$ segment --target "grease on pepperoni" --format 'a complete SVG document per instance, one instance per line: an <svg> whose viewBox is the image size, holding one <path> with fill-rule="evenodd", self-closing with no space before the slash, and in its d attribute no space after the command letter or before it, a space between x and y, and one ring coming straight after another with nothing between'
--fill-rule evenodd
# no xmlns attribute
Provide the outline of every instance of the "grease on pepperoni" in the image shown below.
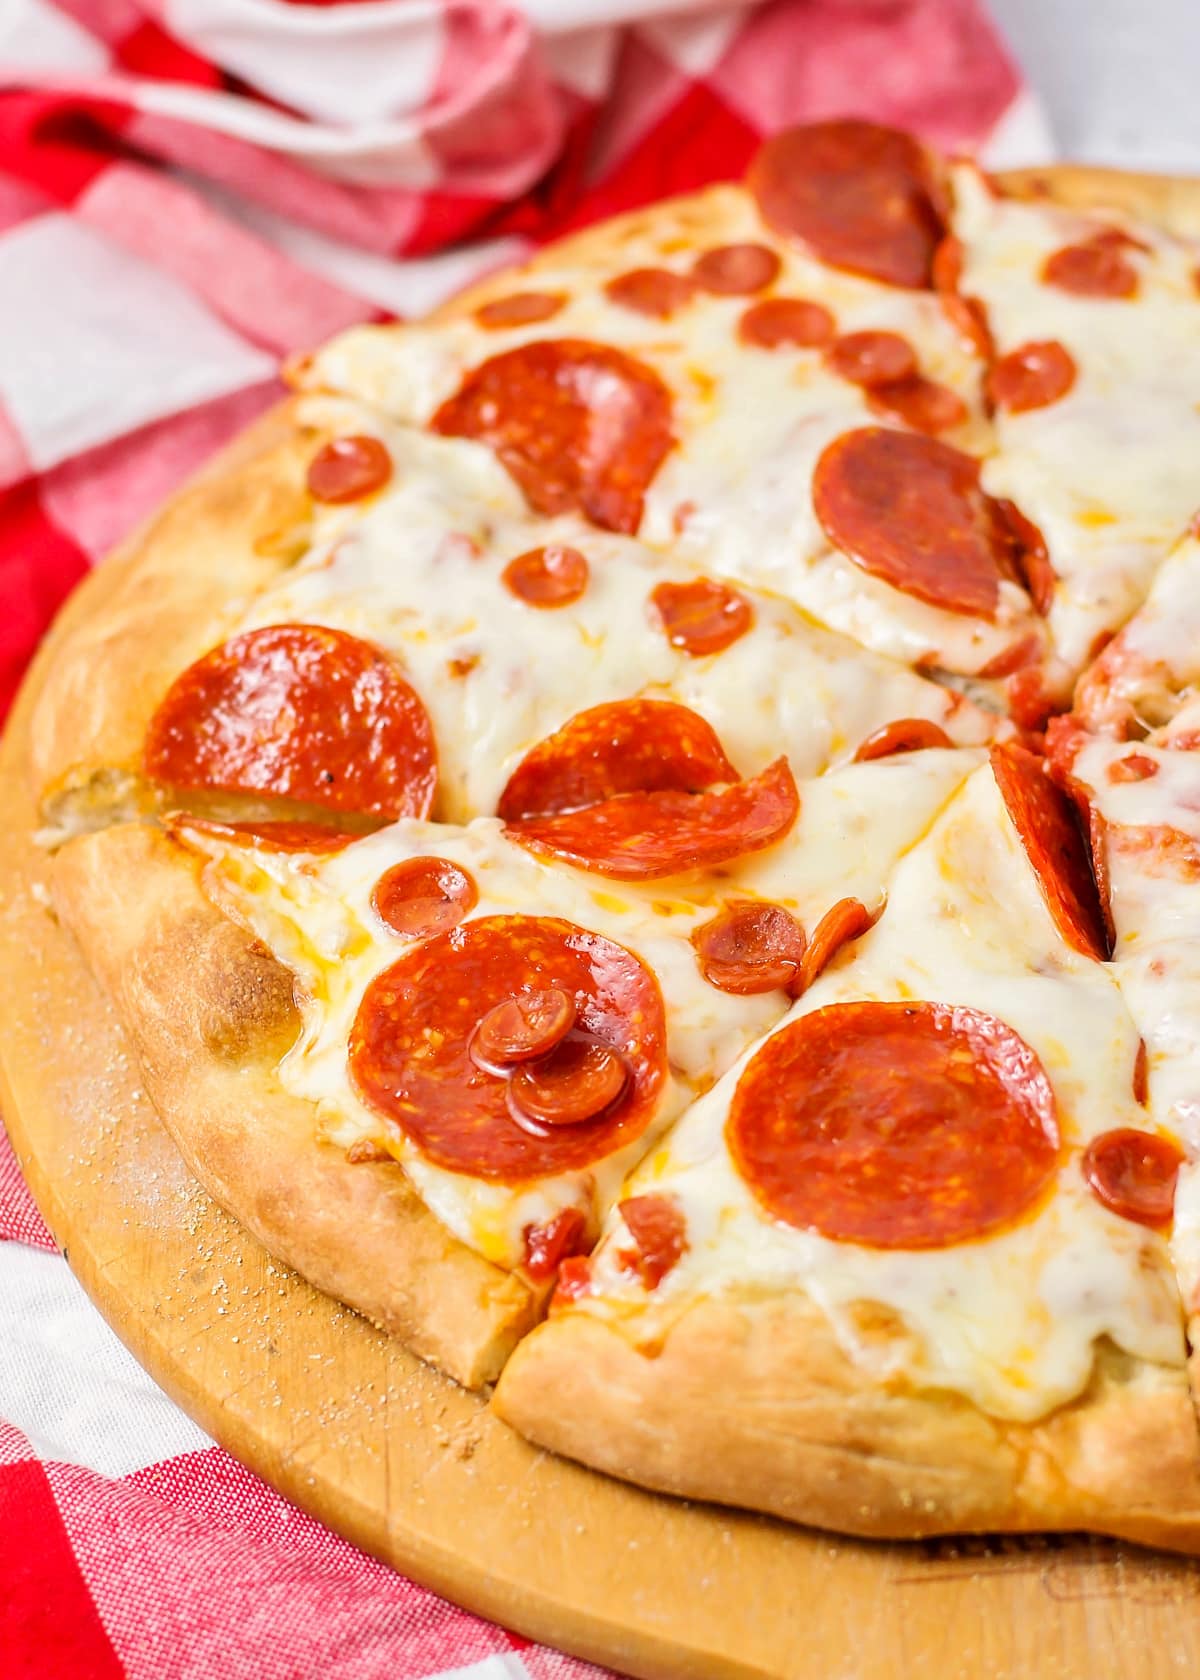
<svg viewBox="0 0 1200 1680"><path fill-rule="evenodd" d="M696 283L688 277L663 268L642 267L615 277L606 283L604 290L610 301L635 312L659 319L668 318L687 306L695 295Z"/></svg>
<svg viewBox="0 0 1200 1680"><path fill-rule="evenodd" d="M577 509L602 528L632 535L640 523L645 493L673 442L670 392L656 372L618 349L574 339L535 341L491 358L466 376L458 392L441 405L430 424L442 435L472 438L491 447L538 514L554 515Z"/></svg>
<svg viewBox="0 0 1200 1680"><path fill-rule="evenodd" d="M569 546L554 544L529 550L513 559L502 572L502 581L511 593L531 606L550 609L568 605L581 598L586 591L590 575L587 559L579 550Z"/></svg>
<svg viewBox="0 0 1200 1680"><path fill-rule="evenodd" d="M694 263L691 272L693 280L704 290L723 295L749 295L764 289L777 278L782 265L778 253L761 243L747 242L712 248L700 254Z"/></svg>
<svg viewBox="0 0 1200 1680"><path fill-rule="evenodd" d="M1004 742L991 748L991 767L1003 800L1027 856L1052 919L1064 940L1080 953L1102 962L1111 951L1101 902L1088 851L1072 802L1046 773L1039 758L1017 742Z"/></svg>
<svg viewBox="0 0 1200 1680"><path fill-rule="evenodd" d="M919 374L915 374L906 378L872 387L867 392L868 407L883 417L898 420L918 431L932 436L964 424L968 417L967 405L950 387Z"/></svg>
<svg viewBox="0 0 1200 1680"><path fill-rule="evenodd" d="M559 858L584 870L622 880L650 880L697 869L709 869L778 844L793 827L800 809L799 793L786 759L781 757L755 777L694 793L666 791L624 793L585 808L554 815L527 818L508 825L509 835L530 849Z"/></svg>
<svg viewBox="0 0 1200 1680"><path fill-rule="evenodd" d="M827 446L818 460L813 481L814 507L827 539L867 572L885 583L944 611L995 621L1002 581L1011 578L1011 534L994 501L981 489L979 461L935 438L869 426L843 434Z"/></svg>
<svg viewBox="0 0 1200 1680"><path fill-rule="evenodd" d="M475 321L486 329L500 329L531 324L551 318L562 309L566 301L565 294L554 292L526 291L508 294L489 300L475 309Z"/></svg>
<svg viewBox="0 0 1200 1680"><path fill-rule="evenodd" d="M1060 1154L1055 1096L1036 1053L1003 1022L981 1011L932 1003L858 1002L832 1005L801 1017L767 1039L738 1082L725 1132L736 1169L769 1215L827 1238L882 1249L933 1249L973 1240L1014 1223L1032 1210L1052 1184Z"/></svg>
<svg viewBox="0 0 1200 1680"><path fill-rule="evenodd" d="M883 726L866 737L855 752L853 762L865 762L894 755L932 748L951 748L953 741L939 724L923 718L904 718Z"/></svg>
<svg viewBox="0 0 1200 1680"><path fill-rule="evenodd" d="M577 1254L585 1242L587 1221L584 1214L578 1208L564 1208L547 1223L529 1225L524 1232L525 1250L525 1271L537 1282L550 1277L567 1258Z"/></svg>
<svg viewBox="0 0 1200 1680"><path fill-rule="evenodd" d="M372 892L371 903L376 915L390 930L404 938L426 938L449 931L466 917L478 901L478 889L468 871L447 860L432 856L421 856L403 860L389 868L377 881Z"/></svg>
<svg viewBox="0 0 1200 1680"><path fill-rule="evenodd" d="M851 896L837 901L821 918L808 943L801 966L799 991L807 990L828 966L843 946L857 939L872 926L876 918L861 901Z"/></svg>
<svg viewBox="0 0 1200 1680"><path fill-rule="evenodd" d="M492 1182L516 1184L587 1167L638 1139L650 1122L666 1077L665 1016L657 980L630 951L610 940L556 917L494 916L472 920L411 950L370 982L350 1034L349 1066L358 1093L435 1165ZM619 1058L625 1074L622 1094L603 1114L577 1124L522 1125L510 1110L510 1077L480 1068L470 1056L470 1041L483 1016L519 991L552 988L564 989L574 1000L578 1031Z"/></svg>
<svg viewBox="0 0 1200 1680"><path fill-rule="evenodd" d="M664 582L656 586L650 597L652 613L670 644L693 656L700 657L723 651L748 631L753 623L753 610L747 598L732 586L716 580L700 578L684 583Z"/></svg>
<svg viewBox="0 0 1200 1680"><path fill-rule="evenodd" d="M1064 397L1074 385L1077 371L1073 357L1057 339L1025 342L994 362L986 377L986 391L995 405L1012 413L1021 413L1048 406Z"/></svg>
<svg viewBox="0 0 1200 1680"><path fill-rule="evenodd" d="M559 986L518 992L494 1006L480 1021L473 1036L471 1047L472 1058L487 1069L499 1069L547 1055L559 1045L575 1023L576 1011L573 997Z"/></svg>
<svg viewBox="0 0 1200 1680"><path fill-rule="evenodd" d="M312 459L307 470L307 488L314 499L331 504L342 504L362 499L385 486L392 476L392 461L386 446L378 439L366 434L333 439L323 446Z"/></svg>
<svg viewBox="0 0 1200 1680"><path fill-rule="evenodd" d="M686 1218L677 1199L669 1194L648 1193L624 1199L618 1209L635 1246L633 1250L619 1250L618 1259L622 1267L635 1273L647 1290L653 1291L675 1267L688 1249Z"/></svg>
<svg viewBox="0 0 1200 1680"><path fill-rule="evenodd" d="M560 729L533 747L510 777L496 809L505 822L578 810L621 794L666 791L693 793L738 777L713 728L695 712L674 702L635 699L598 705L574 716Z"/></svg>
<svg viewBox="0 0 1200 1680"><path fill-rule="evenodd" d="M1176 1179L1185 1156L1172 1139L1133 1128L1117 1128L1092 1139L1082 1157L1081 1168L1090 1190L1105 1207L1126 1220L1159 1229L1169 1226L1173 1216Z"/></svg>
<svg viewBox="0 0 1200 1680"><path fill-rule="evenodd" d="M1046 259L1041 274L1042 282L1078 296L1108 299L1123 299L1135 296L1138 289L1138 271L1123 253L1124 241L1115 242L1102 233L1088 240L1059 249Z"/></svg>
<svg viewBox="0 0 1200 1680"><path fill-rule="evenodd" d="M868 388L908 378L917 372L917 357L910 343L896 332L877 330L862 330L842 335L833 342L826 354L826 362L832 370L847 381Z"/></svg>
<svg viewBox="0 0 1200 1680"><path fill-rule="evenodd" d="M804 929L785 907L767 901L741 900L728 903L715 917L694 930L690 937L704 978L718 990L736 995L754 995L778 989L794 991L799 985L806 945Z"/></svg>
<svg viewBox="0 0 1200 1680"><path fill-rule="evenodd" d="M142 758L147 776L174 787L272 795L337 811L392 818L429 816L437 786L437 760L432 728L424 706L388 654L345 632L307 624L284 624L245 632L211 650L178 677L152 716Z"/></svg>
<svg viewBox="0 0 1200 1680"><path fill-rule="evenodd" d="M831 341L836 331L835 318L825 306L809 300L783 297L775 297L752 305L743 312L738 325L738 334L743 343L765 349L786 348L822 348Z"/></svg>
<svg viewBox="0 0 1200 1680"><path fill-rule="evenodd" d="M785 130L764 144L752 163L746 180L767 225L778 233L799 239L819 258L833 266L902 287L921 288L930 285L933 257L943 232L936 184L928 157L916 140L902 132L857 119L838 119Z"/></svg>

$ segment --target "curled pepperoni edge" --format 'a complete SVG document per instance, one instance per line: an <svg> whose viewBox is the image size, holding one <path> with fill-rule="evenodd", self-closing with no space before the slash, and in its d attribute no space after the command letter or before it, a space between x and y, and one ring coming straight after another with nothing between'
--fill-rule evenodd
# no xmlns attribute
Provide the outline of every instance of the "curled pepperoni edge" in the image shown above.
<svg viewBox="0 0 1200 1680"><path fill-rule="evenodd" d="M1173 1217L1175 1183L1186 1156L1173 1140L1160 1133L1125 1127L1104 1132L1090 1141L1079 1162L1086 1184L1098 1201L1111 1212L1131 1222L1157 1229L1169 1228ZM1139 1171L1147 1174L1140 1183L1137 1177ZM1135 1177L1131 1185L1128 1181L1131 1170ZM1141 1150L1140 1158L1132 1153Z"/></svg>
<svg viewBox="0 0 1200 1680"><path fill-rule="evenodd" d="M882 726L863 739L854 755L853 762L860 763L920 750L953 748L954 742L939 724L927 719L914 717L900 719Z"/></svg>

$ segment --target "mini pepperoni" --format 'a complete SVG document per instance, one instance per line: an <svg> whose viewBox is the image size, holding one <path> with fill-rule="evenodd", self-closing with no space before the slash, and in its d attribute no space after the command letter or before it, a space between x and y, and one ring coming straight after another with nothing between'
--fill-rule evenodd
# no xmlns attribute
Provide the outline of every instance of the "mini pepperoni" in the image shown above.
<svg viewBox="0 0 1200 1680"><path fill-rule="evenodd" d="M458 392L440 406L431 427L443 435L472 438L492 448L538 514L554 515L578 509L601 528L632 535L640 523L645 492L673 442L671 398L659 375L620 350L578 340L535 341L492 358L466 376Z"/></svg>
<svg viewBox="0 0 1200 1680"><path fill-rule="evenodd" d="M927 435L935 435L964 424L968 417L968 409L963 400L950 387L915 373L910 377L874 387L867 391L868 406L883 417L897 420Z"/></svg>
<svg viewBox="0 0 1200 1680"><path fill-rule="evenodd" d="M872 926L875 918L863 903L851 896L836 902L821 918L811 937L801 965L799 992L807 990L827 967L842 947L858 938Z"/></svg>
<svg viewBox="0 0 1200 1680"><path fill-rule="evenodd" d="M695 793L715 784L736 781L737 775L711 726L700 715L674 702L638 699L598 705L572 717L563 727L531 749L509 779L496 809L506 822L582 809L623 793L666 791Z"/></svg>
<svg viewBox="0 0 1200 1680"><path fill-rule="evenodd" d="M550 318L562 309L566 301L565 294L531 291L510 294L487 301L475 310L475 320L480 326L490 329L499 329L535 323Z"/></svg>
<svg viewBox="0 0 1200 1680"><path fill-rule="evenodd" d="M516 916L479 917L412 948L369 983L350 1034L349 1066L358 1093L434 1164L487 1181L514 1184L587 1167L640 1138L654 1113L667 1073L664 1006L655 978L632 953L610 940L559 918ZM519 1066L512 1085L532 1068L542 1069L542 1087L551 1085L547 1069L576 1037L611 1053L621 1075L621 1091L595 1117L567 1125L547 1098L540 1119L557 1114L557 1123L521 1123L510 1108L510 1077L480 1068L470 1054L471 1040L483 1016L518 990L551 989L567 991L576 1005L576 1029L546 1060Z"/></svg>
<svg viewBox="0 0 1200 1680"><path fill-rule="evenodd" d="M186 843L190 835L211 836L235 845L241 845L268 852L325 854L342 850L360 836L312 823L283 820L259 820L221 821L196 817L182 812L170 812L163 817L163 826Z"/></svg>
<svg viewBox="0 0 1200 1680"><path fill-rule="evenodd" d="M1132 1090L1135 1101L1141 1106L1147 1106L1149 1096L1148 1073L1148 1052L1145 1040L1139 1037L1132 1078Z"/></svg>
<svg viewBox="0 0 1200 1680"><path fill-rule="evenodd" d="M790 831L799 813L799 795L786 758L780 758L754 778L692 794L669 791L621 794L587 808L549 816L528 818L508 825L508 834L530 849L562 859L583 870L622 880L650 880L696 869L710 869L775 845Z"/></svg>
<svg viewBox="0 0 1200 1680"><path fill-rule="evenodd" d="M748 631L753 623L753 611L746 597L729 585L703 577L686 583L664 582L655 587L650 597L651 607L659 626L672 645L693 656L702 657L723 651Z"/></svg>
<svg viewBox="0 0 1200 1680"><path fill-rule="evenodd" d="M1080 1162L1084 1177L1093 1194L1107 1209L1127 1220L1155 1228L1167 1227L1173 1218L1176 1178L1185 1156L1175 1143L1163 1136L1131 1128L1119 1128L1101 1134L1090 1142Z"/></svg>
<svg viewBox="0 0 1200 1680"><path fill-rule="evenodd" d="M428 817L438 781L433 732L425 709L388 654L344 632L306 624L269 626L238 635L203 656L176 680L152 717L143 754L147 776L175 787L273 795L334 810L388 817Z"/></svg>
<svg viewBox="0 0 1200 1680"><path fill-rule="evenodd" d="M620 1203L618 1210L636 1247L636 1252L621 1251L619 1259L636 1272L647 1290L654 1290L679 1262L688 1248L686 1217L675 1196L656 1192L628 1198Z"/></svg>
<svg viewBox="0 0 1200 1680"><path fill-rule="evenodd" d="M1036 612L1043 617L1048 615L1052 607L1058 580L1050 559L1047 546L1041 530L1009 499L995 499L993 509L1001 526L1008 534L1011 566L1023 580Z"/></svg>
<svg viewBox="0 0 1200 1680"><path fill-rule="evenodd" d="M1043 265L1041 278L1045 283L1079 296L1114 299L1133 297L1139 288L1136 268L1121 253L1121 248L1100 236L1086 242L1062 248L1051 255Z"/></svg>
<svg viewBox="0 0 1200 1680"><path fill-rule="evenodd" d="M992 366L986 378L986 389L994 405L1015 414L1051 405L1066 395L1075 382L1076 368L1073 358L1058 340L1029 341L1007 353Z"/></svg>
<svg viewBox="0 0 1200 1680"><path fill-rule="evenodd" d="M904 753L932 748L950 748L954 743L941 726L929 720L918 718L905 718L881 727L863 740L854 756L854 762L864 762Z"/></svg>
<svg viewBox="0 0 1200 1680"><path fill-rule="evenodd" d="M798 238L819 258L833 266L899 286L918 289L930 285L933 257L943 232L936 202L937 189L926 154L910 135L858 119L838 119L783 131L764 144L752 163L746 181L768 226L778 233Z"/></svg>
<svg viewBox="0 0 1200 1680"><path fill-rule="evenodd" d="M776 297L752 305L739 317L738 334L743 343L766 349L782 347L817 348L828 345L836 331L835 319L829 310L821 304L801 299Z"/></svg>
<svg viewBox="0 0 1200 1680"><path fill-rule="evenodd" d="M621 1055L609 1046L576 1034L564 1041L550 1056L516 1068L509 1085L510 1108L519 1121L554 1127L579 1125L596 1119L621 1098L630 1075Z"/></svg>
<svg viewBox="0 0 1200 1680"><path fill-rule="evenodd" d="M579 599L585 593L589 579L589 567L585 556L577 549L562 545L548 545L527 551L510 562L502 573L502 580L512 594L532 606L551 609L569 604Z"/></svg>
<svg viewBox="0 0 1200 1680"><path fill-rule="evenodd" d="M551 1304L552 1311L579 1299L589 1292L591 1281L591 1263L588 1256L567 1256L560 1266L555 1290Z"/></svg>
<svg viewBox="0 0 1200 1680"><path fill-rule="evenodd" d="M704 978L720 991L737 995L753 995L779 989L792 990L798 980L807 943L803 928L783 906L763 901L738 901L728 904L716 917L694 930L691 937Z"/></svg>
<svg viewBox="0 0 1200 1680"><path fill-rule="evenodd" d="M1103 913L1087 847L1070 801L1048 776L1036 756L1018 743L1005 742L991 748L991 767L1006 808L1020 838L1053 921L1066 942L1082 954L1103 962L1109 956L1109 941L1105 930Z"/></svg>
<svg viewBox="0 0 1200 1680"><path fill-rule="evenodd" d="M747 242L713 248L701 254L692 266L692 277L703 290L725 295L749 295L762 290L773 282L780 272L781 262L776 252L763 244Z"/></svg>
<svg viewBox="0 0 1200 1680"><path fill-rule="evenodd" d="M909 377L917 371L916 355L908 341L895 332L867 330L845 334L837 338L827 351L826 360L832 370L847 381L866 387L883 385Z"/></svg>
<svg viewBox="0 0 1200 1680"><path fill-rule="evenodd" d="M612 302L638 313L660 319L668 318L689 304L694 297L696 286L692 279L663 268L645 267L629 271L614 278L605 285L605 293Z"/></svg>
<svg viewBox="0 0 1200 1680"><path fill-rule="evenodd" d="M1107 779L1112 783L1123 783L1138 782L1152 778L1158 774L1159 765L1156 760L1143 753L1135 751L1109 764L1107 771Z"/></svg>
<svg viewBox="0 0 1200 1680"><path fill-rule="evenodd" d="M576 1013L574 998L562 988L552 987L519 992L497 1004L482 1018L473 1036L471 1048L472 1057L479 1065L489 1069L497 1069L547 1055L563 1040L574 1024Z"/></svg>
<svg viewBox="0 0 1200 1680"><path fill-rule="evenodd" d="M422 856L404 860L390 867L375 884L371 899L372 907L383 924L404 938L426 938L446 932L462 921L475 906L478 896L476 884L467 871L449 861L432 856Z"/></svg>
<svg viewBox="0 0 1200 1680"><path fill-rule="evenodd" d="M1010 576L1010 534L979 482L980 462L935 438L869 426L842 435L826 447L818 461L813 480L814 509L828 539L871 575L913 597L950 612L994 620L999 606L1001 581Z"/></svg>
<svg viewBox="0 0 1200 1680"><path fill-rule="evenodd" d="M347 503L361 499L385 486L393 475L391 458L385 445L372 436L351 436L332 440L321 448L310 462L307 473L307 488L314 499L331 504Z"/></svg>
<svg viewBox="0 0 1200 1680"><path fill-rule="evenodd" d="M545 1224L528 1226L524 1232L525 1248L525 1270L536 1282L550 1277L565 1259L578 1252L584 1241L587 1221L584 1214L578 1208L565 1208Z"/></svg>
<svg viewBox="0 0 1200 1680"><path fill-rule="evenodd" d="M980 1238L1028 1214L1053 1182L1060 1154L1055 1096L1036 1053L1002 1021L976 1010L931 1003L857 1002L828 1006L801 1017L767 1039L738 1082L725 1132L735 1167L770 1216L834 1240L880 1249L934 1249Z"/></svg>

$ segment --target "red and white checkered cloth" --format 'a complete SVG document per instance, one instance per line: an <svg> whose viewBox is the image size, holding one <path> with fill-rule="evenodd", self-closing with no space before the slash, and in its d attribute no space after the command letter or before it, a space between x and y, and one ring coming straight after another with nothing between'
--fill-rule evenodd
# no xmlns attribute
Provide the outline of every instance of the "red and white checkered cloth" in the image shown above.
<svg viewBox="0 0 1200 1680"><path fill-rule="evenodd" d="M306 0L6 0L0 7L0 716L54 610L80 576L222 443L277 397L277 359L358 320L421 312L479 272L577 224L741 171L763 133L803 118L856 113L918 129L939 145L982 147L993 162L1046 156L1047 136L978 0L706 0ZM598 1671L520 1640L453 1608L324 1531L218 1450L153 1386L92 1310L52 1245L0 1133L0 1680L288 1680L469 1675L475 1680L579 1680Z"/></svg>

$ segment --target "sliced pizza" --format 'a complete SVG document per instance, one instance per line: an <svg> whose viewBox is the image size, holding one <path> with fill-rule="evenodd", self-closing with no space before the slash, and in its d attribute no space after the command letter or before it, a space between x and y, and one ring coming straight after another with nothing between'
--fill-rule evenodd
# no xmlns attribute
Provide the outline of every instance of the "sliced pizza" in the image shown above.
<svg viewBox="0 0 1200 1680"><path fill-rule="evenodd" d="M499 1413L541 1444L646 1484L874 1536L1083 1525L1140 1539L1195 1545L1200 1521L1200 1453L1186 1385L1183 1323L1165 1237L1108 1194L1112 1139L1146 1122L1139 1089L1139 1033L1108 967L1099 903L1070 803L1022 746L997 747L894 872L883 916L693 1108L631 1179L594 1255L565 1268L550 1318L516 1350L494 1397Z"/></svg>

